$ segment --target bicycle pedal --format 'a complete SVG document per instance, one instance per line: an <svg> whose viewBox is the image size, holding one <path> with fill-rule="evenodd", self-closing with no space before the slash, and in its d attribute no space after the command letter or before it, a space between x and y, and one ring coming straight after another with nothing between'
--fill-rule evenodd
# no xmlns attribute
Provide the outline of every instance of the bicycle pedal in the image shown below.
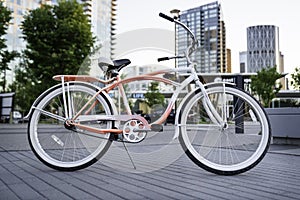
<svg viewBox="0 0 300 200"><path fill-rule="evenodd" d="M160 124L152 124L151 127L151 131L159 132L163 132L163 126Z"/></svg>

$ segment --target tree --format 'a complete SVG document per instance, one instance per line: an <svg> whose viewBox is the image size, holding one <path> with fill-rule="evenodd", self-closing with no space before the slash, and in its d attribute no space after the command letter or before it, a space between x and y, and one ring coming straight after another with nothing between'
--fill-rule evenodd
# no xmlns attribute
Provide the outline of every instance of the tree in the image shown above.
<svg viewBox="0 0 300 200"><path fill-rule="evenodd" d="M6 40L3 36L5 35L9 25L10 20L12 19L11 15L11 11L9 11L5 6L4 8L3 3L4 2L0 1L0 88L1 86L3 92L7 91L6 90L6 74L7 70L11 70L10 69L8 65L12 60L14 60L17 55L18 55L16 51L8 51L7 49Z"/></svg>
<svg viewBox="0 0 300 200"><path fill-rule="evenodd" d="M252 76L251 79L251 89L254 94L258 95L259 99L263 104L265 107L269 107L270 104L273 98L275 98L276 94L278 93L282 86L280 83L276 83L276 80L282 77L276 70L276 67L272 67L267 68L264 68L260 71L258 72L256 76Z"/></svg>
<svg viewBox="0 0 300 200"><path fill-rule="evenodd" d="M294 88L298 90L300 90L300 68L297 67L295 70L296 71L292 74L291 75L292 79L294 80L293 85Z"/></svg>
<svg viewBox="0 0 300 200"><path fill-rule="evenodd" d="M159 83L157 82L152 82L148 88L148 90L146 94L145 95L145 101L147 105L151 108L154 105L163 105L164 103L164 97L159 91L158 87Z"/></svg>
<svg viewBox="0 0 300 200"><path fill-rule="evenodd" d="M22 56L23 61L20 67L17 71L17 81L12 87L17 90L16 98L21 101L27 101L26 104L30 105L37 96L42 92L57 83L52 79L53 75L60 74L77 74L81 65L86 57L93 51L93 44L95 40L92 35L91 28L88 18L84 13L82 5L75 0L61 0L56 6L43 5L39 8L30 11L24 18L21 29L24 36L23 37L27 44ZM80 69L83 74L90 70L87 68L84 70ZM26 97L18 95L23 93L30 94ZM23 102L23 109L27 110L29 106L25 106Z"/></svg>

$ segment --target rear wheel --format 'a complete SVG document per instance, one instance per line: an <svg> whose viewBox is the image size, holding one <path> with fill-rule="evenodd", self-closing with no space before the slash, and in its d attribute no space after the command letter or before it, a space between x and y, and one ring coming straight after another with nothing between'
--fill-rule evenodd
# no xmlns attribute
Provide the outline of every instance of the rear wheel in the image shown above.
<svg viewBox="0 0 300 200"><path fill-rule="evenodd" d="M28 135L30 146L35 154L44 164L57 170L70 171L81 169L90 165L97 161L107 150L111 143L110 134L98 134L66 125L66 116L69 116L69 119L76 115L81 108L93 97L96 92L96 89L86 84L72 83L67 83L64 88L64 92L61 85L53 88L35 107L30 119L28 127ZM95 116L96 115L111 115L112 111L110 105L108 104L104 95L100 94L92 101L87 106L79 117L84 117L87 119ZM103 121L83 122L80 124L103 129L111 129L113 126L113 122L109 121ZM66 100L67 108L65 108L64 95Z"/></svg>
<svg viewBox="0 0 300 200"><path fill-rule="evenodd" d="M225 175L232 175L244 172L252 168L259 163L266 153L270 142L271 132L268 119L264 110L254 98L243 91L232 87L214 87L207 90L209 98L219 114L226 123L226 127L221 127L211 120L210 113L205 110L204 97L200 90L191 95L188 102L183 107L180 114L180 119L181 134L179 138L182 146L189 157L199 166L213 173Z"/></svg>

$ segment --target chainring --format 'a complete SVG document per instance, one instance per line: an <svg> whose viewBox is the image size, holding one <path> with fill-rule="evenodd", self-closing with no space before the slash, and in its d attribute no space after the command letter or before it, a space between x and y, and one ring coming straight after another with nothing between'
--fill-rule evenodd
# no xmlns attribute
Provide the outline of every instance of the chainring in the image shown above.
<svg viewBox="0 0 300 200"><path fill-rule="evenodd" d="M129 120L124 124L123 131L123 136L124 138L127 142L136 143L140 142L146 138L147 133L145 130L145 126L141 121L137 120Z"/></svg>

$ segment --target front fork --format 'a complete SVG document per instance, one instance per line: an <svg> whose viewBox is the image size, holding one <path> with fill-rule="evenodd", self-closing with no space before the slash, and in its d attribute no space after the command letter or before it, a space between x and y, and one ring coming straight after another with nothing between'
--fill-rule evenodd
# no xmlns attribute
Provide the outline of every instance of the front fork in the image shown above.
<svg viewBox="0 0 300 200"><path fill-rule="evenodd" d="M225 87L226 87L224 83L222 84L223 88L222 108L223 112L221 113L222 115L221 117L219 113L218 113L215 107L212 103L202 83L199 80L200 84L200 85L197 84L197 81L196 83L200 88L202 93L204 97L202 101L207 114L208 114L213 123L218 125L221 127L219 128L225 129L227 126L227 116L226 101L227 103L225 92Z"/></svg>
<svg viewBox="0 0 300 200"><path fill-rule="evenodd" d="M225 96L226 91L225 90L228 84L233 86L234 84L222 82L220 83L212 83L204 85L199 81L201 80L194 79L197 85L197 86L196 90L191 92L190 94L185 97L177 109L176 113L175 124L175 133L173 137L173 139L177 139L180 133L180 127L182 126L186 126L186 124L181 124L180 120L180 115L181 111L189 100L189 98L195 91L200 90L204 96L203 101L204 108L209 117L212 121L214 124L218 125L221 130L224 130L228 128L227 117L228 113L227 112L227 105L226 107L227 102L226 95ZM224 111L220 117L220 115L217 111L215 107L212 103L209 97L205 88L207 86L213 87L217 86L221 86L219 85L222 84L223 90L223 95L222 108Z"/></svg>
<svg viewBox="0 0 300 200"><path fill-rule="evenodd" d="M204 86L199 79L197 75L194 80L195 80L196 86L198 86L201 90L202 93L204 97L202 101L203 102L204 108L209 116L209 117L213 122L214 123L220 126L221 129L226 129L228 126L227 122L226 103L227 102L225 92L225 87L226 87L225 83L222 83L223 89L223 96L222 100L223 100L222 104L222 108L223 112L221 117L219 113L218 113L215 107L212 103L210 99Z"/></svg>

